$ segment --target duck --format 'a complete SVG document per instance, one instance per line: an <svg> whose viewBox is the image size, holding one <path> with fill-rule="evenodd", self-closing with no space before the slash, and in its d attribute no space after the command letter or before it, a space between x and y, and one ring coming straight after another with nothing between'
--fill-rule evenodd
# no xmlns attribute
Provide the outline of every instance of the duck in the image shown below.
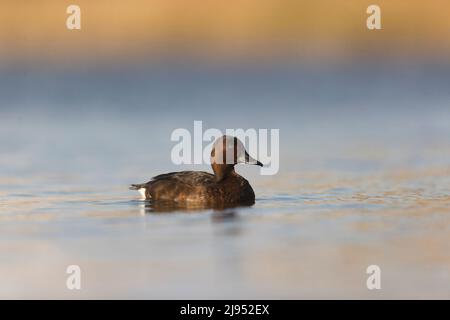
<svg viewBox="0 0 450 320"><path fill-rule="evenodd" d="M225 135L216 140L213 145L210 158L213 173L201 171L185 171L173 172L157 175L147 182L138 184L131 184L130 189L139 191L142 197L155 203L161 202L166 203L171 203L177 206L218 207L252 206L255 202L255 193L249 182L235 171L235 165L240 164L245 164L263 166L261 162L251 157L246 150L242 142L236 137Z"/></svg>

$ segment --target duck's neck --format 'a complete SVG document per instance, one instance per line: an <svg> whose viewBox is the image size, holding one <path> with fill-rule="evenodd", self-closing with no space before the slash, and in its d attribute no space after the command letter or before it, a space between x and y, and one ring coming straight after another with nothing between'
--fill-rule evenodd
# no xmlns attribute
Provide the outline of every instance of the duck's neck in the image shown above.
<svg viewBox="0 0 450 320"><path fill-rule="evenodd" d="M233 176L235 174L234 165L235 164L222 164L212 163L211 165L216 178L216 182L220 182L224 180L229 177Z"/></svg>

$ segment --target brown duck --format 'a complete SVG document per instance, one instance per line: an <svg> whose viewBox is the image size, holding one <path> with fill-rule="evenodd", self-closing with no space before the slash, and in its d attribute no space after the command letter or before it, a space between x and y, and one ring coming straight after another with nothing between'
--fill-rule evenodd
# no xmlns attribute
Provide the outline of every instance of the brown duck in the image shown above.
<svg viewBox="0 0 450 320"><path fill-rule="evenodd" d="M141 184L131 184L130 190L137 190L147 199L157 202L172 202L177 206L225 207L244 205L252 205L255 201L255 194L251 186L247 180L235 172L234 167L236 164L243 163L262 166L262 163L254 159L248 154L240 140L235 137L227 136L223 136L215 141L211 154L211 164L214 174L198 171L189 171L173 172L156 176L152 178L149 182Z"/></svg>

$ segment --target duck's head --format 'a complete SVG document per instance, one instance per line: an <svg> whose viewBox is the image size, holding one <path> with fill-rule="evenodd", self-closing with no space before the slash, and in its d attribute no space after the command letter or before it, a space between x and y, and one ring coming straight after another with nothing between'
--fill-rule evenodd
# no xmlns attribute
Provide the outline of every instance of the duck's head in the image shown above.
<svg viewBox="0 0 450 320"><path fill-rule="evenodd" d="M236 137L224 135L216 140L213 146L211 153L211 164L217 180L219 181L223 180L226 176L234 171L234 165L241 163L262 166L263 164L250 156L246 150L242 142L238 139Z"/></svg>

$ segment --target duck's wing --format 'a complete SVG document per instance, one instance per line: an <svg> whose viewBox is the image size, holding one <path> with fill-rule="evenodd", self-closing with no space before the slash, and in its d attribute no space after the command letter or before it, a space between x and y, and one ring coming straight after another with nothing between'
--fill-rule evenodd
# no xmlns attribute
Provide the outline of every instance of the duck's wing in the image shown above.
<svg viewBox="0 0 450 320"><path fill-rule="evenodd" d="M205 187L215 182L215 177L211 173L196 171L183 171L179 172L173 172L159 175L152 178L149 182L141 184L135 184L131 185L130 189L135 190L140 190L144 189L144 193L146 197L156 200L180 200L190 195L198 189L198 188Z"/></svg>
<svg viewBox="0 0 450 320"><path fill-rule="evenodd" d="M184 172L169 172L171 173L161 174L151 178L151 180L145 183L135 184L131 184L129 188L131 190L137 190L150 187L153 182L163 180L170 180L174 178L176 176L175 175L183 173Z"/></svg>

